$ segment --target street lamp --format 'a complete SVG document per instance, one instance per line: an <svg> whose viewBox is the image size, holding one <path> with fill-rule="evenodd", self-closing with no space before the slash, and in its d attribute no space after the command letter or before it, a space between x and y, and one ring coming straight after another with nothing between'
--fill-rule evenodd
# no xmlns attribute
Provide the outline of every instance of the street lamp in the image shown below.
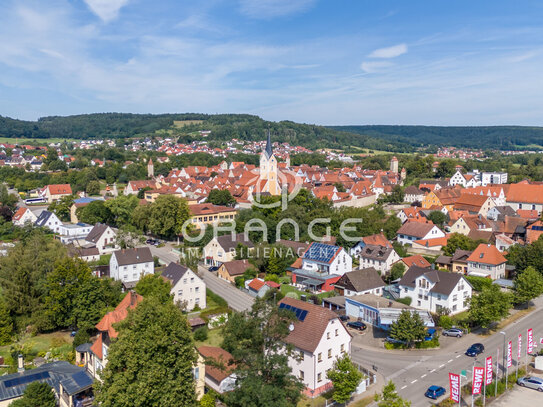
<svg viewBox="0 0 543 407"><path fill-rule="evenodd" d="M502 331L499 332L503 335L503 347L502 366L502 370L503 370L502 374L502 378L504 377L505 373L506 356L505 352L506 342L506 333Z"/></svg>

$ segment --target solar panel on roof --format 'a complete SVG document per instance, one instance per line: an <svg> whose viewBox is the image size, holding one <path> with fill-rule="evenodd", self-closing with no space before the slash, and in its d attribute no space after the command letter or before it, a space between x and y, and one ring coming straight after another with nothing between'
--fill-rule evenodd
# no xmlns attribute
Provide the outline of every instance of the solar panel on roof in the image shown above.
<svg viewBox="0 0 543 407"><path fill-rule="evenodd" d="M298 320L302 322L304 321L307 315L308 311L306 310L300 309L296 307L287 304L281 303L279 306L280 309L285 309L293 312Z"/></svg>
<svg viewBox="0 0 543 407"><path fill-rule="evenodd" d="M21 385L33 382L39 380L50 378L49 372L45 371L46 372L41 372L33 374L22 376L7 380L4 382L4 386L7 388Z"/></svg>
<svg viewBox="0 0 543 407"><path fill-rule="evenodd" d="M89 377L85 371L82 371L77 373L72 376L73 380L81 387L84 387L92 384L93 382L91 378Z"/></svg>

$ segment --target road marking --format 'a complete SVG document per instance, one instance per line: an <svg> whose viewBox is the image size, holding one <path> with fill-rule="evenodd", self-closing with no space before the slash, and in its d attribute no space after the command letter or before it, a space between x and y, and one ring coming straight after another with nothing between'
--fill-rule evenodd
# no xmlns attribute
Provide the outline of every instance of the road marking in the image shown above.
<svg viewBox="0 0 543 407"><path fill-rule="evenodd" d="M416 379L412 381L411 384L413 384L417 382L417 379Z"/></svg>
<svg viewBox="0 0 543 407"><path fill-rule="evenodd" d="M443 364L438 367L441 368L445 366L445 364Z"/></svg>
<svg viewBox="0 0 543 407"><path fill-rule="evenodd" d="M427 374L425 374L421 376L421 379L427 376Z"/></svg>
<svg viewBox="0 0 543 407"><path fill-rule="evenodd" d="M461 356L460 354L455 357L458 358L462 356L462 354Z"/></svg>
<svg viewBox="0 0 543 407"><path fill-rule="evenodd" d="M436 371L436 369L434 369L429 372L432 373Z"/></svg>
<svg viewBox="0 0 543 407"><path fill-rule="evenodd" d="M408 385L404 385L400 390L402 390L406 388L407 386Z"/></svg>
<svg viewBox="0 0 543 407"><path fill-rule="evenodd" d="M450 361L449 359L447 363L449 363L453 361L453 359L450 359Z"/></svg>

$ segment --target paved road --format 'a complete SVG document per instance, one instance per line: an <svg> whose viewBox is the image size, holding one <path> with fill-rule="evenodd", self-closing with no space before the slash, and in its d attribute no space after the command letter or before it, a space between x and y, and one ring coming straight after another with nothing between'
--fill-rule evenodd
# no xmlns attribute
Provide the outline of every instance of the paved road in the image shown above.
<svg viewBox="0 0 543 407"><path fill-rule="evenodd" d="M255 299L246 293L239 290L227 282L219 278L202 266L199 266L199 271L208 289L225 299L230 307L231 308L236 311L242 311L250 309ZM165 263L175 262L179 260L179 256L171 251L167 246L160 248L153 246L149 246L153 255L158 257Z"/></svg>
<svg viewBox="0 0 543 407"><path fill-rule="evenodd" d="M499 347L499 355L500 370L502 361L504 336L499 332L487 337L471 334L461 338L439 338L443 342L447 341L445 349L422 351L389 351L367 348L363 347L363 339L353 341L352 356L354 361L368 367L375 365L378 373L383 375L386 381L392 380L401 396L411 401L413 407L428 406L434 404L424 397L425 390L431 385L437 385L445 387L448 393L448 372L458 373L462 370L468 370L468 379L471 379L471 370L475 360L464 355L465 350L473 343L480 342L485 345L485 352L476 359L477 366L483 366L485 357L492 356L495 369L496 354ZM511 324L504 330L506 341L512 340L513 350L513 370L516 366L517 346L517 335L522 333L523 354L526 348L526 333L528 328L534 328L534 341L536 345L543 336L543 327L540 322L543 318L542 297L535 302L539 309ZM525 363L524 355L521 359L521 366Z"/></svg>

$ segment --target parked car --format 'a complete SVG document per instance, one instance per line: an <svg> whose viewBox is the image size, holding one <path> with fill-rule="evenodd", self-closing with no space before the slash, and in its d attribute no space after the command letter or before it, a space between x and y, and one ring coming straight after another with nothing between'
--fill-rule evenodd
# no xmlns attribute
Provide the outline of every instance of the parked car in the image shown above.
<svg viewBox="0 0 543 407"><path fill-rule="evenodd" d="M520 378L519 378L516 383L523 387L527 387L533 389L543 392L543 379L536 377L531 376L527 376Z"/></svg>
<svg viewBox="0 0 543 407"><path fill-rule="evenodd" d="M480 354L484 352L484 345L480 343L474 343L476 344L472 344L467 350L465 354L468 356L473 357L475 357Z"/></svg>
<svg viewBox="0 0 543 407"><path fill-rule="evenodd" d="M362 331L366 330L367 326L363 323L358 321L353 321L355 322L348 322L346 325L347 327L361 331Z"/></svg>
<svg viewBox="0 0 543 407"><path fill-rule="evenodd" d="M339 318L342 321L348 321L350 319L348 315L340 315Z"/></svg>
<svg viewBox="0 0 543 407"><path fill-rule="evenodd" d="M151 245L155 245L155 246L159 244L158 240L154 239L147 239L146 242L146 244Z"/></svg>
<svg viewBox="0 0 543 407"><path fill-rule="evenodd" d="M438 386L433 385L429 387L425 393L426 398L427 397L435 400L445 394L446 392L445 388Z"/></svg>
<svg viewBox="0 0 543 407"><path fill-rule="evenodd" d="M452 329L444 330L442 333L443 336L462 337L463 335L463 330L459 328L450 328Z"/></svg>
<svg viewBox="0 0 543 407"><path fill-rule="evenodd" d="M208 269L208 271L213 272L218 270L220 268L217 266L210 266Z"/></svg>
<svg viewBox="0 0 543 407"><path fill-rule="evenodd" d="M384 340L387 342L391 343L406 344L406 342L401 340L396 339L389 336Z"/></svg>

